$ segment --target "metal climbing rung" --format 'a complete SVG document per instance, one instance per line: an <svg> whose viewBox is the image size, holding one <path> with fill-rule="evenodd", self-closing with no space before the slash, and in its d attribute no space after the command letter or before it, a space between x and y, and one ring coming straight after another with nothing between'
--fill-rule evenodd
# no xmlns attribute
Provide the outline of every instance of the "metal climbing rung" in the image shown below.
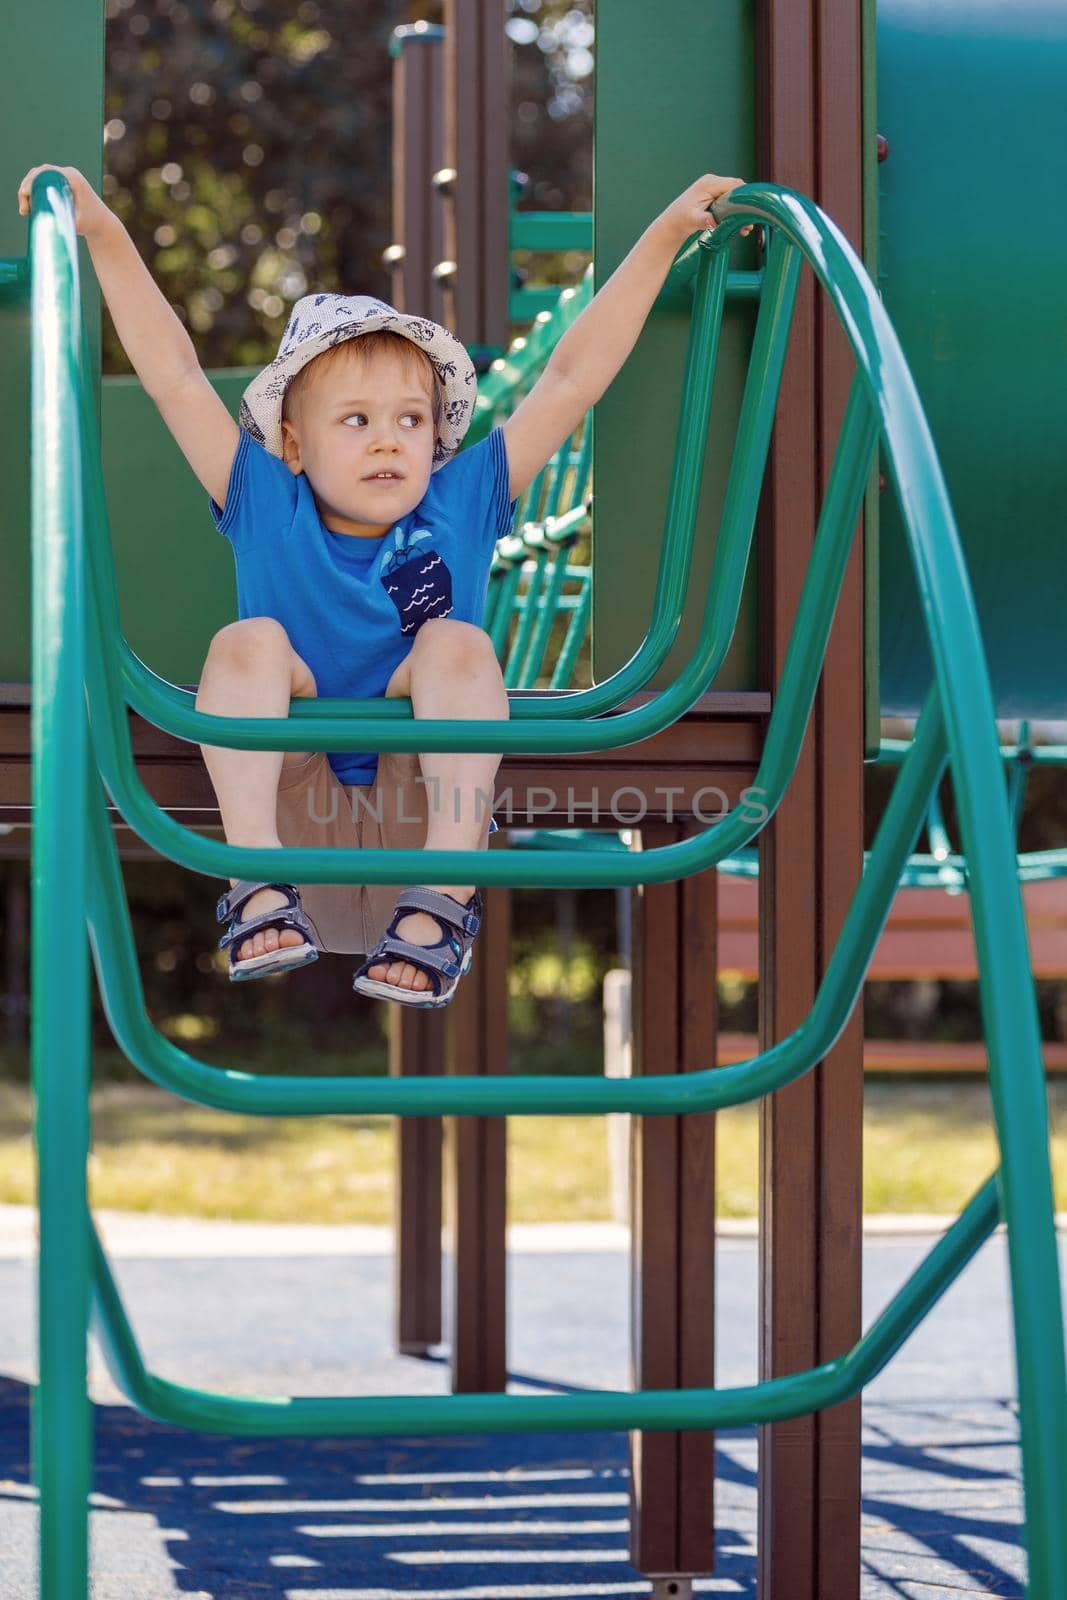
<svg viewBox="0 0 1067 1600"><path fill-rule="evenodd" d="M192 696L149 673L121 636L81 312L72 196L63 176L50 169L35 179L31 217L34 644L33 1064L41 1198L40 1355L34 1446L41 1496L42 1591L48 1600L82 1600L91 1455L85 1356L91 1287L116 1380L154 1418L219 1432L306 1435L565 1429L681 1429L778 1420L840 1403L876 1374L972 1257L1002 1215L1008 1226L1032 1600L1060 1600L1067 1591L1067 1534L1060 1503L1067 1472L1067 1395L1043 1074L1011 827L987 673L950 505L918 397L881 301L846 240L812 202L787 189L751 184L717 205L718 228L694 238L671 270L670 294L692 293L691 328L663 545L649 634L629 663L605 683L565 696L522 696L506 722L414 721L409 701L296 701L287 719L223 719L196 712ZM87 947L69 933L84 910L106 1013L124 1052L150 1078L199 1103L260 1114L387 1111L398 1115L697 1112L769 1094L813 1068L843 1029L946 757L954 786L974 914L1000 1167L853 1349L814 1369L739 1388L431 1397L236 1398L177 1385L148 1371L87 1212L89 963ZM207 1065L169 1042L148 1019L103 789L146 842L189 869L219 877L291 876L296 882L465 882L585 886L667 881L703 871L751 843L779 803L798 761L861 500L879 439L901 509L935 667L935 683L809 1017L787 1038L737 1066L644 1078L266 1078ZM736 624L799 270L812 266L856 353L856 369L756 780L766 808L754 818L742 807L702 834L639 854L572 849L476 852L253 850L195 836L155 806L133 766L127 706L186 740L241 749L591 751L626 745L671 725L714 681ZM769 230L757 323L700 637L678 677L639 709L608 716L658 671L674 639L688 578L732 235L747 221Z"/></svg>

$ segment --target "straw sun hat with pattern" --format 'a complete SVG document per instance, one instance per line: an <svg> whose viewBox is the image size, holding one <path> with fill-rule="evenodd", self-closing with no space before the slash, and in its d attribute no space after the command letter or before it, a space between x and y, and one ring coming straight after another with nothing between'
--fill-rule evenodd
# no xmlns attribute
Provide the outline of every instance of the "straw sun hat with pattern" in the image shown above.
<svg viewBox="0 0 1067 1600"><path fill-rule="evenodd" d="M443 392L442 416L434 453L434 472L456 453L472 419L477 391L476 371L461 341L452 333L429 319L406 315L376 298L325 293L305 296L295 303L275 359L249 384L242 397L239 424L273 454L282 458L282 404L289 384L302 367L324 351L347 340L378 331L391 331L405 338L422 350L432 364Z"/></svg>

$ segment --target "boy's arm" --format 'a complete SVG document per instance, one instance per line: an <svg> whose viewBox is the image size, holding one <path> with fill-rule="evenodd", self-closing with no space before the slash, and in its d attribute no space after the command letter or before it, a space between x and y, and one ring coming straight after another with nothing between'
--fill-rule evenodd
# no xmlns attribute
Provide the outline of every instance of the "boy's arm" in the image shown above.
<svg viewBox="0 0 1067 1600"><path fill-rule="evenodd" d="M239 438L238 427L202 372L191 339L141 259L127 231L76 168L57 167L69 182L74 196L77 233L85 237L99 284L123 347L143 385L202 485L224 509L231 466ZM33 177L44 168L38 167L27 174L19 188L20 211L28 213Z"/></svg>
<svg viewBox="0 0 1067 1600"><path fill-rule="evenodd" d="M503 425L509 465L511 497L520 495L563 442L571 436L590 407L601 397L633 348L679 248L696 231L716 226L706 207L745 181L708 174L692 185L649 225L620 265L561 338L538 381Z"/></svg>

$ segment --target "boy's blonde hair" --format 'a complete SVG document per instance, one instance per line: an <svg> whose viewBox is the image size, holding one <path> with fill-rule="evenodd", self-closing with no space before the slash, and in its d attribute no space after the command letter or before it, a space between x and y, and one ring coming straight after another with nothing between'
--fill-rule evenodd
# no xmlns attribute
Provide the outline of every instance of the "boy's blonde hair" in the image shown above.
<svg viewBox="0 0 1067 1600"><path fill-rule="evenodd" d="M282 418L289 421L299 412L304 396L319 375L357 347L355 353L362 360L369 360L386 353L397 356L409 372L417 372L428 384L435 441L439 437L443 411L442 389L433 365L426 354L410 339L388 330L378 330L356 338L349 339L320 353L297 372L286 389L282 405Z"/></svg>

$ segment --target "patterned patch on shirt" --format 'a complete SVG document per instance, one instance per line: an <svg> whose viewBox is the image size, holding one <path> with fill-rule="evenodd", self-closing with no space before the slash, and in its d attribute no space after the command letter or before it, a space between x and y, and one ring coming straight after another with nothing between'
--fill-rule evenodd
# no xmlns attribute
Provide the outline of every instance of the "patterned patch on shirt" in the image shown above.
<svg viewBox="0 0 1067 1600"><path fill-rule="evenodd" d="M453 610L452 576L439 551L430 544L430 532L424 529L405 534L402 529L397 535L397 546L384 563L381 581L397 609L403 635L414 635L422 624L429 619L447 616Z"/></svg>

